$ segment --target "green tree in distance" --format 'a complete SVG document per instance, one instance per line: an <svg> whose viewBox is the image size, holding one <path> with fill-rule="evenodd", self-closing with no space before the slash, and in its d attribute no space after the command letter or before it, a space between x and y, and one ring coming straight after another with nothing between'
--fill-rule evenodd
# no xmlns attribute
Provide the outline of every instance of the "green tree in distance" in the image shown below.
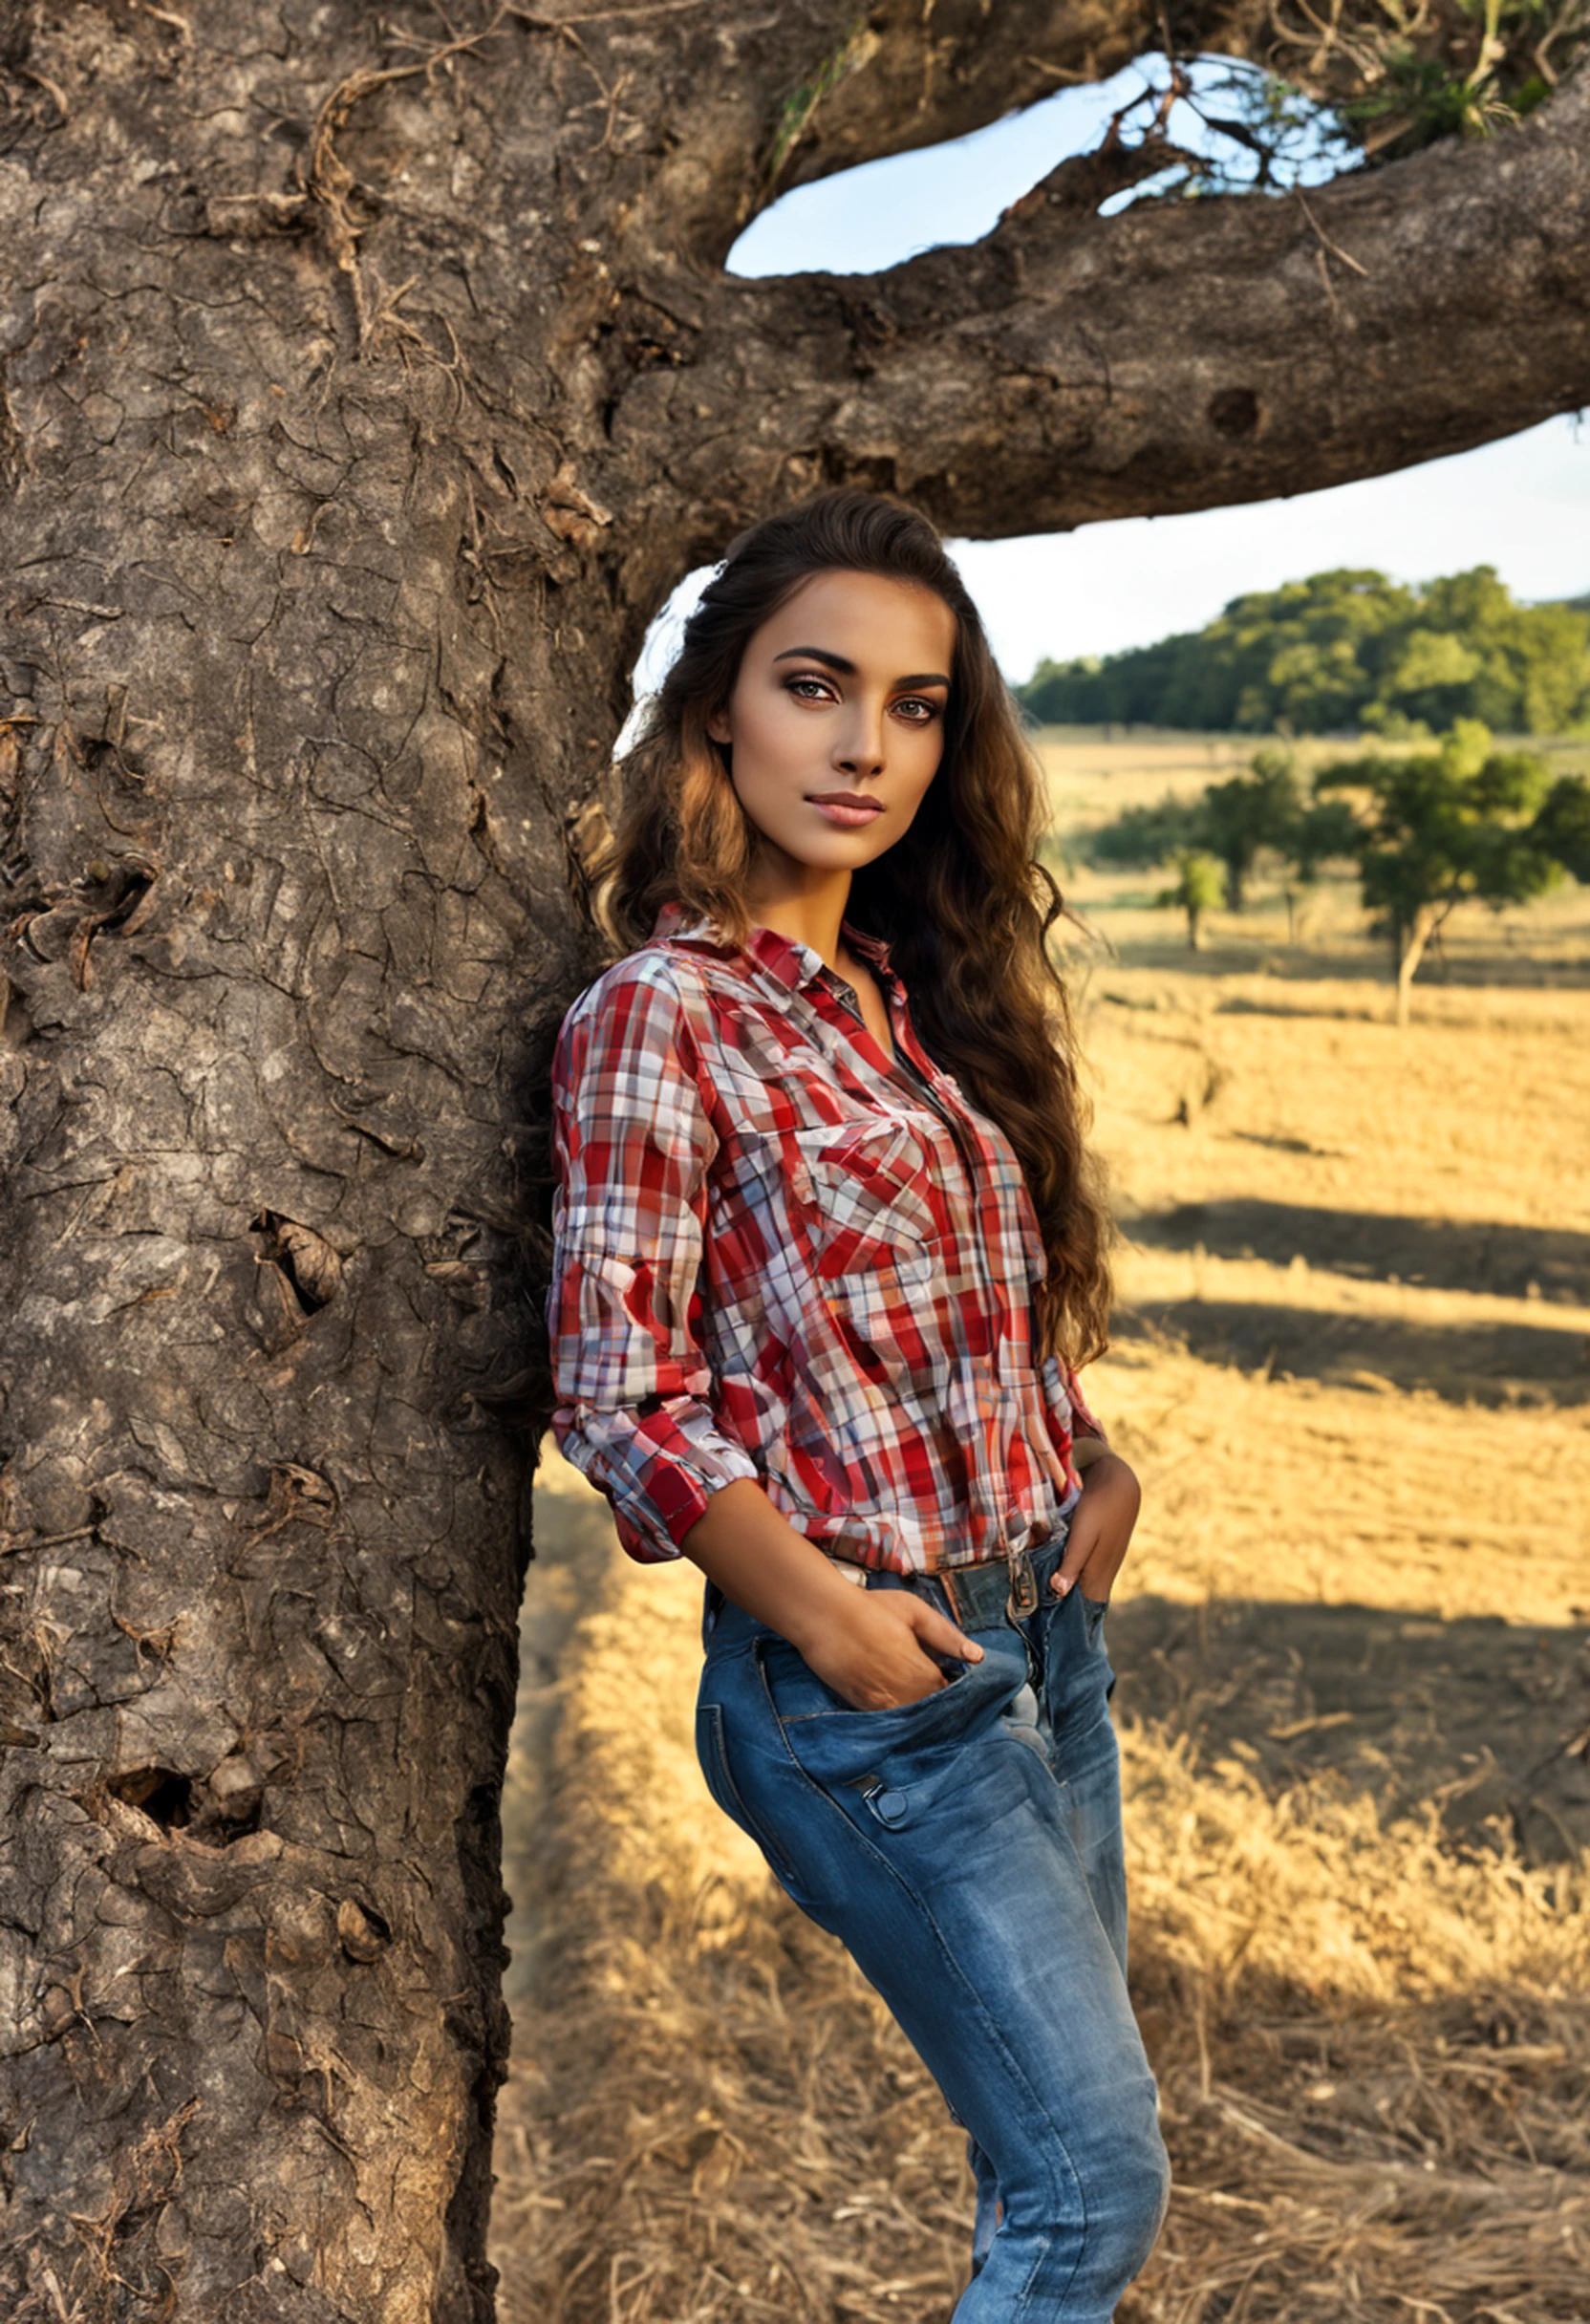
<svg viewBox="0 0 1590 2324"><path fill-rule="evenodd" d="M1198 844L1198 801L1179 799L1169 792L1157 803L1129 807L1108 822L1076 837L1077 852L1087 862L1125 869L1146 869L1167 863L1177 849Z"/></svg>
<svg viewBox="0 0 1590 2324"><path fill-rule="evenodd" d="M1082 850L1094 862L1142 867L1164 864L1191 850L1215 857L1223 871L1223 901L1232 911L1242 911L1249 880L1261 854L1270 853L1289 865L1297 860L1300 849L1318 856L1321 850L1303 839L1310 808L1292 751L1269 743L1255 752L1248 771L1209 786L1197 800L1179 800L1169 794L1156 804L1132 807L1086 836Z"/></svg>
<svg viewBox="0 0 1590 2324"><path fill-rule="evenodd" d="M1249 771L1211 786L1201 797L1131 807L1086 837L1082 851L1095 864L1172 868L1176 878L1155 903L1187 911L1190 946L1198 949L1202 914L1220 906L1240 911L1254 864L1264 851L1279 861L1290 941L1296 941L1298 904L1333 859L1355 863L1365 906L1384 915L1391 941L1399 1023L1407 1022L1411 984L1429 945L1456 906L1472 900L1500 906L1529 901L1568 873L1590 884L1590 783L1576 775L1552 781L1546 764L1533 753L1495 750L1490 730L1479 721L1458 721L1433 750L1401 757L1380 752L1336 763L1317 775L1312 797L1305 791L1291 752L1272 744L1256 752Z"/></svg>
<svg viewBox="0 0 1590 2324"><path fill-rule="evenodd" d="M1235 598L1207 628L1105 657L1042 662L1017 696L1039 723L1143 723L1202 731L1321 733L1366 729L1390 738L1421 739L1464 718L1479 719L1497 731L1564 733L1590 721L1590 608L1585 601L1520 606L1490 566L1408 588L1373 570L1343 569Z"/></svg>
<svg viewBox="0 0 1590 2324"><path fill-rule="evenodd" d="M1581 777L1562 777L1552 786L1536 817L1536 831L1540 845L1578 881L1590 886L1590 785Z"/></svg>
<svg viewBox="0 0 1590 2324"><path fill-rule="evenodd" d="M1292 752L1273 744L1261 747L1253 757L1250 772L1210 786L1196 806L1193 818L1197 838L1224 866L1226 900L1232 911L1243 910L1247 881L1261 851L1266 850L1289 855L1294 850L1304 807L1304 794Z"/></svg>
<svg viewBox="0 0 1590 2324"><path fill-rule="evenodd" d="M1186 915L1189 949L1200 950L1202 918L1207 911L1220 908L1225 898L1224 873L1218 858L1204 850L1189 848L1176 849L1171 859L1176 877L1173 884L1161 892L1155 899L1157 907L1181 909Z"/></svg>
<svg viewBox="0 0 1590 2324"><path fill-rule="evenodd" d="M1458 721L1434 751L1403 757L1371 754L1336 763L1316 776L1316 792L1339 792L1353 814L1349 851L1357 861L1364 904L1384 914L1390 936L1399 1025L1407 1023L1412 981L1429 944L1457 906L1478 900L1495 908L1529 901L1556 884L1565 871L1590 872L1590 787L1582 778L1564 777L1554 785L1545 763L1531 753L1496 750L1483 722Z"/></svg>
<svg viewBox="0 0 1590 2324"><path fill-rule="evenodd" d="M1347 800L1339 797L1322 799L1315 797L1302 807L1294 826L1283 867L1282 893L1287 915L1289 945L1299 942L1300 908L1317 888L1325 863L1353 855L1358 826Z"/></svg>

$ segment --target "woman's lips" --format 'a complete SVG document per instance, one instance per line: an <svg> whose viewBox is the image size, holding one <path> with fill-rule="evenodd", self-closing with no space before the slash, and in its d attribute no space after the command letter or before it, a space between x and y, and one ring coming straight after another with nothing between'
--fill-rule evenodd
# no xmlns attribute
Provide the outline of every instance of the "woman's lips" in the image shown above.
<svg viewBox="0 0 1590 2324"><path fill-rule="evenodd" d="M884 810L881 806L863 807L827 799L811 799L807 803L812 805L831 822L842 826L858 827L869 823Z"/></svg>

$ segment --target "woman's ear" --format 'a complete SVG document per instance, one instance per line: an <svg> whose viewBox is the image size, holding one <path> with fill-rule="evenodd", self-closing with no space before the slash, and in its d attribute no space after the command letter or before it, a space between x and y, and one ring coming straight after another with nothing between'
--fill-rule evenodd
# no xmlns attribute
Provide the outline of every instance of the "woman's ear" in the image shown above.
<svg viewBox="0 0 1590 2324"><path fill-rule="evenodd" d="M718 709L709 714L705 722L705 731L710 739L721 744L728 744L732 738L729 719L725 709Z"/></svg>

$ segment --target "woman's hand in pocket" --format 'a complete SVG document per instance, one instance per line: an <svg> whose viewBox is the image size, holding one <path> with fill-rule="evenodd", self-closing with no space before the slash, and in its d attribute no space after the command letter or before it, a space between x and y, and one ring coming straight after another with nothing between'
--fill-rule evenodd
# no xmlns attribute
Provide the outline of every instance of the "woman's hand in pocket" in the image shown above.
<svg viewBox="0 0 1590 2324"><path fill-rule="evenodd" d="M982 1660L983 1648L932 1606L907 1590L868 1591L848 1586L843 1594L850 1603L833 1604L827 1618L800 1640L798 1647L811 1670L855 1710L875 1711L903 1707L940 1689L947 1681L933 1654L971 1661Z"/></svg>
<svg viewBox="0 0 1590 2324"><path fill-rule="evenodd" d="M1073 1509L1065 1552L1050 1585L1057 1595L1064 1596L1075 1584L1085 1598L1100 1603L1108 1601L1116 1575L1126 1555L1140 1508L1141 1490L1135 1474L1119 1455L1107 1452L1091 1461L1084 1476L1082 1496Z"/></svg>

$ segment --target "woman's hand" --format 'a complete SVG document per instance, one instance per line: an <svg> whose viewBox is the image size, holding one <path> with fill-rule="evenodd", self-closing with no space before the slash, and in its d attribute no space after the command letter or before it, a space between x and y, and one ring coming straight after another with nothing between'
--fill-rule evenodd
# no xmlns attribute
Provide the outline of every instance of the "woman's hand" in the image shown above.
<svg viewBox="0 0 1590 2324"><path fill-rule="evenodd" d="M1082 1495L1072 1513L1065 1553L1050 1585L1062 1597L1075 1584L1087 1600L1107 1602L1130 1540L1140 1507L1141 1490L1134 1473L1119 1455L1105 1452L1090 1462L1084 1476Z"/></svg>
<svg viewBox="0 0 1590 2324"><path fill-rule="evenodd" d="M863 1590L846 1578L821 1549L792 1527L772 1506L760 1480L737 1478L712 1494L705 1512L680 1540L683 1551L732 1602L790 1643L821 1679L856 1710L882 1711L921 1699L946 1683L932 1652L972 1661L982 1660L983 1649L936 1609L906 1589Z"/></svg>
<svg viewBox="0 0 1590 2324"><path fill-rule="evenodd" d="M982 1660L983 1648L938 1611L908 1590L868 1591L849 1585L850 1606L831 1605L827 1620L800 1641L800 1652L817 1676L858 1711L883 1711L920 1700L948 1683L928 1649L969 1661Z"/></svg>

